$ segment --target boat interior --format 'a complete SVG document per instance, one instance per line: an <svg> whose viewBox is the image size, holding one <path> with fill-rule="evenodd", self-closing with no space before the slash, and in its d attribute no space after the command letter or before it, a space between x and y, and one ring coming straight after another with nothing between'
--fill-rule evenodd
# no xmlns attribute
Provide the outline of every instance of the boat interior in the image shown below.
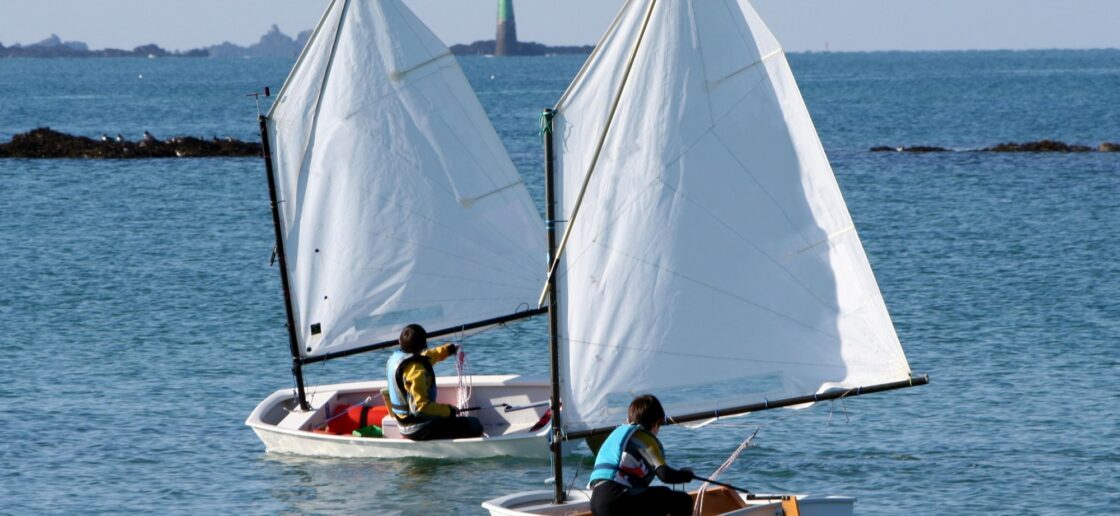
<svg viewBox="0 0 1120 516"><path fill-rule="evenodd" d="M313 387L306 393L311 411L298 411L296 398L291 393L274 401L261 414L261 423L280 429L349 436L353 430L370 425L378 426L383 438L402 438L394 418L387 415L388 409L383 392L385 382L365 382L358 384L345 384ZM483 408L462 413L479 418L488 438L517 433L534 432L547 425L549 419L546 415L549 390L547 385L473 385L468 406ZM455 405L458 389L456 383L437 382L437 402Z"/></svg>

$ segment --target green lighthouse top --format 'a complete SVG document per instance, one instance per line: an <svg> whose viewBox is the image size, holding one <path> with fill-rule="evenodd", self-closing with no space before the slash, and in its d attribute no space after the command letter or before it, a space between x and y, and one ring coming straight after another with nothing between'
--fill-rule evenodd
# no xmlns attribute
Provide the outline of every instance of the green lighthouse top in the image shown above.
<svg viewBox="0 0 1120 516"><path fill-rule="evenodd" d="M499 0L498 11L498 21L514 21L513 1L511 0Z"/></svg>

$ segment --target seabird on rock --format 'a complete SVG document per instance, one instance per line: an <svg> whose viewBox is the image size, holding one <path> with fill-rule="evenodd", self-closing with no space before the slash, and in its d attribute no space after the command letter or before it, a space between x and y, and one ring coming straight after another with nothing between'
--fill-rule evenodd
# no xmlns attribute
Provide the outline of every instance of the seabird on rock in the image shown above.
<svg viewBox="0 0 1120 516"><path fill-rule="evenodd" d="M100 136L100 141L103 142L107 142L111 139L104 133L103 132Z"/></svg>
<svg viewBox="0 0 1120 516"><path fill-rule="evenodd" d="M143 141L147 141L149 142L154 141L156 140L154 136L150 133L148 131L144 131L143 136Z"/></svg>
<svg viewBox="0 0 1120 516"><path fill-rule="evenodd" d="M115 141L118 142L123 142L124 140L123 136L119 133L118 133L115 138Z"/></svg>

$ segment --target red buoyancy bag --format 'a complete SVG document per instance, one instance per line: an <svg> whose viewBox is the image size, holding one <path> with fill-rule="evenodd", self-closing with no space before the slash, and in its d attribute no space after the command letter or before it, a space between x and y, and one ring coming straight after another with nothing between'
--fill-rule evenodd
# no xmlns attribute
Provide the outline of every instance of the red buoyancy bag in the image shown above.
<svg viewBox="0 0 1120 516"><path fill-rule="evenodd" d="M339 406L341 412L327 420L323 426L316 430L316 432L337 435L349 435L355 430L371 425L381 425L381 421L388 413L388 408L382 405L374 406L357 405L348 407Z"/></svg>

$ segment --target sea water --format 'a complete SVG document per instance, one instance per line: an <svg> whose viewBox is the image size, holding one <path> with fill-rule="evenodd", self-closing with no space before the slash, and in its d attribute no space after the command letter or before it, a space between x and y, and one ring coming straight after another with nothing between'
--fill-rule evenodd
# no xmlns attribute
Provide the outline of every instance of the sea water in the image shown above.
<svg viewBox="0 0 1120 516"><path fill-rule="evenodd" d="M914 372L931 374L932 385L819 405L809 410L762 413L694 429L668 428L661 434L671 463L709 474L753 431L756 442L720 478L755 490L856 496L859 514L1106 514L1120 510L1120 154L869 153L869 146L930 144L965 150L1011 141L1050 138L1091 145L1120 139L1120 51L1003 52L795 54L790 59L851 211ZM549 488L547 462L503 458L473 461L324 459L269 455L243 420L267 393L292 385L278 271L269 265L273 236L262 160L249 158L112 161L0 159L0 514L146 512L476 514L482 500L518 491ZM36 60L0 60L0 138L41 126L93 137L105 134L258 138L254 93L281 86L291 60L136 59ZM537 116L557 99L582 62L582 57L460 59L539 207L543 192ZM474 373L547 373L547 339L543 321L533 321L467 340L465 347ZM309 384L382 378L384 356L374 353L307 367ZM565 466L566 484L586 482L589 458L572 457Z"/></svg>

